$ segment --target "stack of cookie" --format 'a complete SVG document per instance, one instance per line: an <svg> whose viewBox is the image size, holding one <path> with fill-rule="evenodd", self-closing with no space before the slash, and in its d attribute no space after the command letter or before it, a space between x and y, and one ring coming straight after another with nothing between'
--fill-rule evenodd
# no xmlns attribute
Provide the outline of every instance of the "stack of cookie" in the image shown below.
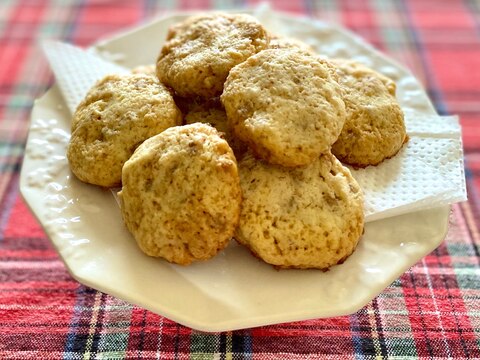
<svg viewBox="0 0 480 360"><path fill-rule="evenodd" d="M82 181L106 187L122 185L119 194L124 221L144 253L182 265L211 258L227 245L232 237L266 262L281 268L315 268L325 270L345 260L354 250L363 232L364 222L362 191L348 170L339 161L356 166L375 165L399 151L406 139L403 115L395 97L395 83L379 74L354 62L339 60L325 60L300 41L271 35L252 16L216 13L192 17L171 28L155 66L137 68L129 75L107 77L95 85L74 114L71 141L67 153L72 171Z"/></svg>

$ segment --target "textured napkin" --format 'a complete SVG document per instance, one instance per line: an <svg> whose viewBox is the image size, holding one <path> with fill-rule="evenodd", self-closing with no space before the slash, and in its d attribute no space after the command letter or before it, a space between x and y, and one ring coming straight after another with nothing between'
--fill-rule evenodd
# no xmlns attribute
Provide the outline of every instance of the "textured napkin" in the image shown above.
<svg viewBox="0 0 480 360"><path fill-rule="evenodd" d="M466 196L461 135L461 131L457 117L428 116L409 112L406 117L407 132L410 138L408 142L396 156L376 166L357 170L351 169L353 175L357 180L365 193L365 207L366 221L371 221L466 200ZM109 73L121 73L127 71L125 68L103 59L89 52L70 45L57 42L44 42L43 48L69 109L73 112L88 90L97 80Z"/></svg>
<svg viewBox="0 0 480 360"><path fill-rule="evenodd" d="M110 61L106 61L94 54L72 45L56 41L43 41L42 47L67 105L72 114L78 105L95 82L108 74L129 72L129 70Z"/></svg>
<svg viewBox="0 0 480 360"><path fill-rule="evenodd" d="M365 193L365 211L367 220L369 221L440 206L466 200L466 192L461 135L461 130L457 116L444 117L423 115L407 113L405 120L409 140L396 156L383 162L377 166L372 166L362 169L351 169L352 173Z"/></svg>

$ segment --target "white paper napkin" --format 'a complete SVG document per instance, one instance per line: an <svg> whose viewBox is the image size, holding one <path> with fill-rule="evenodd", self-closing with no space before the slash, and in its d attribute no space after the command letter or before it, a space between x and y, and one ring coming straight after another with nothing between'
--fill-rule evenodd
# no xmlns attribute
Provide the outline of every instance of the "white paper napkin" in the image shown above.
<svg viewBox="0 0 480 360"><path fill-rule="evenodd" d="M112 62L106 61L99 57L87 51L69 44L56 41L43 41L42 47L59 86L69 110L73 113L88 91L95 83L107 74L120 73L129 72L127 69Z"/></svg>
<svg viewBox="0 0 480 360"><path fill-rule="evenodd" d="M428 116L420 114L407 114L405 122L410 139L396 156L383 162L377 166L372 166L362 169L351 169L352 173L365 193L365 210L367 221L371 221L379 219L466 200L466 193L460 125L456 116L447 117L433 116Z"/></svg>

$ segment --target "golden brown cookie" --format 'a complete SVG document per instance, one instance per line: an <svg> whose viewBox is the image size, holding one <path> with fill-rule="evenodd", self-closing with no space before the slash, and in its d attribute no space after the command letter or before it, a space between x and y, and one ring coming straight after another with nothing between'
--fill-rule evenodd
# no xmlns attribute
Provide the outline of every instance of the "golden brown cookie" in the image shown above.
<svg viewBox="0 0 480 360"><path fill-rule="evenodd" d="M135 74L141 74L156 75L156 66L153 64L149 64L151 65L144 65L138 66L132 69L131 72Z"/></svg>
<svg viewBox="0 0 480 360"><path fill-rule="evenodd" d="M94 85L74 113L72 121L72 133L67 152L68 161L72 171L81 181L105 187L119 186L121 182L121 171L123 165L133 153L136 147L146 139L161 132L167 128L181 124L181 114L174 102L172 96L165 86L161 84L155 76L140 74L130 74L126 75L111 75L107 76Z"/></svg>
<svg viewBox="0 0 480 360"><path fill-rule="evenodd" d="M250 249L254 254L268 263L283 268L315 268L325 270L336 264L341 263L353 252L363 232L364 223L363 196L360 188L348 170L330 153L324 154L307 167L288 169L255 159L249 151L239 163L239 170L243 195L243 201L240 222L235 234L236 240Z"/></svg>
<svg viewBox="0 0 480 360"><path fill-rule="evenodd" d="M244 14L231 14L215 13L190 17L183 22L172 27L168 33L167 40L161 51L157 63L157 75L162 82L174 89L177 95L184 97L200 96L206 99L220 95L226 78L231 68L247 59L247 58L268 46L268 35L260 23L254 17Z"/></svg>
<svg viewBox="0 0 480 360"><path fill-rule="evenodd" d="M303 42L295 38L275 35L270 36L269 48L274 49L294 49L301 50L307 53L311 54L315 54L315 50L310 45Z"/></svg>
<svg viewBox="0 0 480 360"><path fill-rule="evenodd" d="M340 87L331 74L330 65L327 61L294 49L269 49L260 52L232 69L227 79L221 99L225 107L229 122L236 136L250 147L257 155L271 163L290 167L301 166L311 163L322 153L329 152L331 146L336 140L343 126L346 114Z"/></svg>
<svg viewBox="0 0 480 360"><path fill-rule="evenodd" d="M343 162L358 167L364 167L378 164L384 160L395 155L407 140L407 136L404 121L404 114L395 96L395 83L390 79L365 66L353 61L335 59L331 61L337 66L339 82L344 89L344 100L347 112L347 118L343 129L338 139L332 147L332 153Z"/></svg>
<svg viewBox="0 0 480 360"><path fill-rule="evenodd" d="M186 124L198 123L197 122L210 124L220 132L224 134L225 139L231 147L237 159L240 159L247 149L246 145L234 136L228 124L226 114L218 98L209 101L194 105L191 109L185 116L184 120Z"/></svg>
<svg viewBox="0 0 480 360"><path fill-rule="evenodd" d="M119 193L124 221L140 247L147 255L164 258L170 262L185 265L195 261L211 258L227 245L238 223L241 201L241 192L236 160L230 147L214 128L206 124L196 123L190 125L173 127L145 141L125 164L122 174L122 189Z"/></svg>

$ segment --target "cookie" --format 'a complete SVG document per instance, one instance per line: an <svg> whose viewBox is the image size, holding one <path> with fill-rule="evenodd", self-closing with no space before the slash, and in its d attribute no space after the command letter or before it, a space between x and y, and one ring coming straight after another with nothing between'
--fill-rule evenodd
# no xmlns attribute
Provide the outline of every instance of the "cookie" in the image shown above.
<svg viewBox="0 0 480 360"><path fill-rule="evenodd" d="M187 98L181 97L174 95L174 100L176 104L181 111L184 115L186 114L199 105L205 102L205 100L198 97L193 97Z"/></svg>
<svg viewBox="0 0 480 360"><path fill-rule="evenodd" d="M122 175L122 189L119 193L122 214L127 228L133 235L141 250L150 256L163 258L170 262L185 265L198 260L210 259L228 244L238 223L241 203L241 192L236 161L232 151L226 142L212 126L196 123L189 125L169 128L162 133L145 141L125 164Z"/></svg>
<svg viewBox="0 0 480 360"><path fill-rule="evenodd" d="M230 14L216 13L191 17L170 29L165 43L158 58L156 70L159 78L163 83L175 90L176 94L182 97L189 97L200 96L206 99L220 95L226 78L231 68L247 59L247 58L268 46L268 36L262 25L254 17L244 14Z"/></svg>
<svg viewBox="0 0 480 360"><path fill-rule="evenodd" d="M234 136L228 124L226 113L218 99L213 99L210 101L194 105L184 118L184 122L187 124L197 123L197 122L210 124L223 134L226 140L232 149L237 159L240 159L247 149L246 145Z"/></svg>
<svg viewBox="0 0 480 360"><path fill-rule="evenodd" d="M68 161L71 169L78 179L88 183L105 187L112 187L120 185L122 166L132 154L137 146L146 139L161 132L169 127L179 125L182 117L168 89L160 83L155 76L140 74L129 74L127 75L110 75L105 77L93 86L75 111L72 121L72 134L67 150Z"/></svg>
<svg viewBox="0 0 480 360"><path fill-rule="evenodd" d="M249 146L256 154L270 163L291 167L301 166L311 163L321 154L330 151L330 147L337 139L343 126L346 116L344 103L342 99L342 90L331 74L330 65L327 61L294 49L269 49L260 52L232 69L227 79L221 99L224 105L230 125L238 138Z"/></svg>
<svg viewBox="0 0 480 360"><path fill-rule="evenodd" d="M340 83L344 90L344 100L347 112L347 118L343 129L338 139L332 147L332 152L338 159L347 164L357 167L364 167L381 163L385 159L392 157L401 149L407 138L403 112L395 96L396 85L392 80L365 66L353 61L345 60L332 60L337 68Z"/></svg>
<svg viewBox="0 0 480 360"><path fill-rule="evenodd" d="M309 45L295 38L279 36L277 35L270 36L269 48L274 49L295 49L303 51L310 54L315 54L315 51L312 46Z"/></svg>
<svg viewBox="0 0 480 360"><path fill-rule="evenodd" d="M156 75L156 66L153 64L149 64L151 65L144 65L138 66L132 69L131 72L135 74L139 74Z"/></svg>
<svg viewBox="0 0 480 360"><path fill-rule="evenodd" d="M291 169L269 164L264 161L255 159L249 151L239 163L243 201L240 222L235 234L235 240L246 246L258 257L268 263L281 268L313 268L326 270L332 266L343 262L354 250L363 232L364 223L363 202L363 195L360 188L348 170L330 153L323 154L311 164L305 167Z"/></svg>

